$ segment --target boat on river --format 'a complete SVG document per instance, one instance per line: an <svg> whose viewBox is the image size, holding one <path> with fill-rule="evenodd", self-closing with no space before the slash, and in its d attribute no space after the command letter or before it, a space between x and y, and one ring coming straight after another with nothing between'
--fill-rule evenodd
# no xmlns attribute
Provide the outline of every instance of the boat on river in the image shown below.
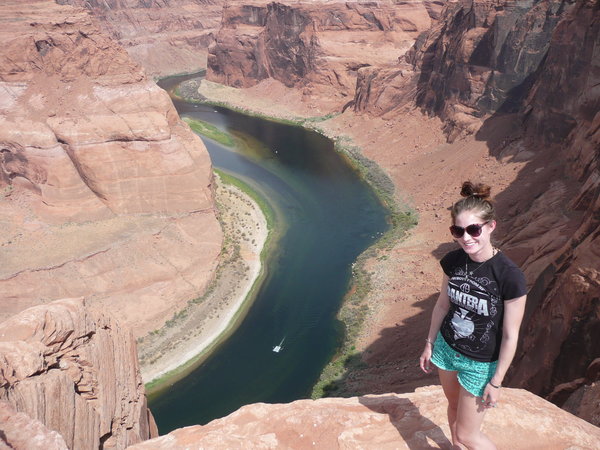
<svg viewBox="0 0 600 450"><path fill-rule="evenodd" d="M285 337L284 337L281 342L277 345L273 347L273 352L278 353L283 349L283 345L282 345L285 339Z"/></svg>

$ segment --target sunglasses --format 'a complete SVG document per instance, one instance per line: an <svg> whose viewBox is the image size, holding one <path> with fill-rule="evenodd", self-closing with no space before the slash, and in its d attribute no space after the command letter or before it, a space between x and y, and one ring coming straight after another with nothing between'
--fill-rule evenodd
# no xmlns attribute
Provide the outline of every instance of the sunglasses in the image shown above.
<svg viewBox="0 0 600 450"><path fill-rule="evenodd" d="M454 238L462 238L465 232L465 231L472 237L478 237L481 235L483 226L489 223L489 221L484 222L486 223L480 224L471 224L464 228L456 225L453 225L449 227L451 233Z"/></svg>

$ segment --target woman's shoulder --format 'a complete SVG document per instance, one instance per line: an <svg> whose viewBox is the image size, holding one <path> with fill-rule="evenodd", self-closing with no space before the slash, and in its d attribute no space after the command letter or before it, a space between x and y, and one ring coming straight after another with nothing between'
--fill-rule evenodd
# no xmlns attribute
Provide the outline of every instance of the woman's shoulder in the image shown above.
<svg viewBox="0 0 600 450"><path fill-rule="evenodd" d="M499 270L502 295L504 299L509 299L518 297L527 293L527 287L524 274L518 265L511 260L504 252L499 252L495 258L493 266Z"/></svg>
<svg viewBox="0 0 600 450"><path fill-rule="evenodd" d="M521 271L520 267L514 262L502 251L498 251L494 260L494 264L504 269L511 270L516 270Z"/></svg>
<svg viewBox="0 0 600 450"><path fill-rule="evenodd" d="M460 248L448 252L443 256L439 263L444 267L455 264L457 262L465 259L465 255L464 251Z"/></svg>

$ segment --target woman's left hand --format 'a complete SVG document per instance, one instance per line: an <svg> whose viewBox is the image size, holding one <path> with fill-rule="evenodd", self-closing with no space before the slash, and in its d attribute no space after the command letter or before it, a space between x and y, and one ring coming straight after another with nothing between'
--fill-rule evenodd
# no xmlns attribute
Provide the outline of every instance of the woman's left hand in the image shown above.
<svg viewBox="0 0 600 450"><path fill-rule="evenodd" d="M485 388L484 393L482 397L482 404L484 408L495 408L500 397L500 388L496 388L492 386L488 383Z"/></svg>

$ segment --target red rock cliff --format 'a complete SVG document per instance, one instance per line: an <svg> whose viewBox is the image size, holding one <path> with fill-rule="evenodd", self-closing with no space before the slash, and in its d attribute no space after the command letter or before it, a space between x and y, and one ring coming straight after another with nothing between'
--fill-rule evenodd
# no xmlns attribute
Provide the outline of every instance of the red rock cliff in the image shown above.
<svg viewBox="0 0 600 450"><path fill-rule="evenodd" d="M290 87L305 88L307 94L324 91L331 97L337 98L340 106L350 100L354 94L358 68L374 65L380 66L394 63L412 44L419 33L429 27L439 7L434 2L372 3L346 2L304 2L289 4L257 1L229 4L224 7L222 24L214 43L209 49L207 79L236 87L249 87L266 78L273 78Z"/></svg>
<svg viewBox="0 0 600 450"><path fill-rule="evenodd" d="M118 44L100 32L87 12L47 1L14 1L2 2L0 9L2 46L0 54L0 214L5 218L1 248L0 289L3 305L1 319L30 306L69 296L84 296L110 310L134 327L136 336L161 326L180 307L203 290L213 275L221 245L221 231L213 209L212 166L203 144L179 118L167 94L154 84Z"/></svg>
<svg viewBox="0 0 600 450"><path fill-rule="evenodd" d="M513 205L517 213L508 226L514 231L506 241L522 250L523 263L534 282L529 298L524 328L525 336L511 379L534 392L548 394L559 384L579 380L581 385L592 384L600 379L600 373L588 369L600 354L600 185L600 97L598 52L600 48L600 10L597 2L578 1L555 27L544 63L525 100L523 138L519 144L532 153L531 169L521 176L523 185L531 182L532 189ZM594 423L600 424L599 390L596 382L595 393L587 392L596 398ZM553 396L557 403L562 404L560 396ZM538 241L531 240L537 233Z"/></svg>
<svg viewBox="0 0 600 450"><path fill-rule="evenodd" d="M133 59L143 65L149 74L159 76L195 71L206 67L207 49L220 23L223 0L174 0L166 1L154 0L141 2L137 0L56 0L60 4L67 4L87 8L99 21L104 31L119 41Z"/></svg>
<svg viewBox="0 0 600 450"><path fill-rule="evenodd" d="M2 439L13 448L37 448L43 442L51 448L66 448L60 444L76 449L107 448L123 448L157 435L157 430L147 406L137 360L135 340L129 331L124 331L114 319L107 315L91 310L82 299L66 299L26 310L0 324L0 397L3 412L13 408L21 414L0 415L0 427L3 431ZM22 425L30 422L28 434L19 433L14 424L18 419Z"/></svg>

